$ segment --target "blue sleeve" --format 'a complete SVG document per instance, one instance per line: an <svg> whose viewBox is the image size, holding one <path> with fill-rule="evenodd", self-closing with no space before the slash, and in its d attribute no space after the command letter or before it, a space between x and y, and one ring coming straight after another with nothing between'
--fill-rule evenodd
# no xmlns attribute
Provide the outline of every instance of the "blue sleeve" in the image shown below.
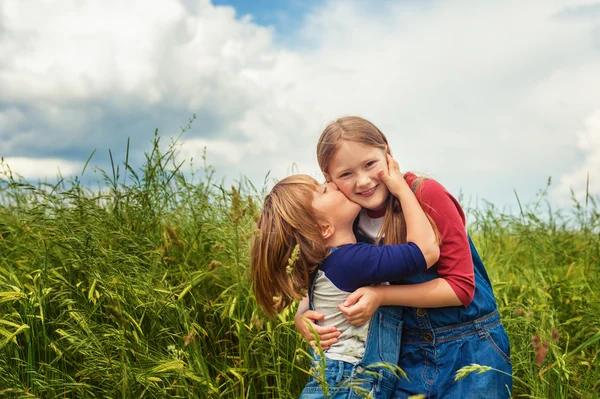
<svg viewBox="0 0 600 399"><path fill-rule="evenodd" d="M427 265L424 256L418 246L413 243L379 246L363 243L344 245L331 253L322 265L321 269L332 283L338 288L345 291L353 291L363 286L401 279L427 270Z"/></svg>

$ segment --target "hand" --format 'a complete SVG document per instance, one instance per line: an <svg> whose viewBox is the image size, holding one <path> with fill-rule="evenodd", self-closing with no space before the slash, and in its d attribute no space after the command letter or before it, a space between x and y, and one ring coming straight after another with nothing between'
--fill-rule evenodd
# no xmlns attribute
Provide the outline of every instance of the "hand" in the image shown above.
<svg viewBox="0 0 600 399"><path fill-rule="evenodd" d="M324 314L314 311L308 310L300 315L296 315L294 320L296 328L309 343L315 341L315 338L309 326L310 325L319 336L321 347L324 351L332 345L338 341L338 337L342 333L333 326L323 327L316 324L315 322L324 318Z"/></svg>
<svg viewBox="0 0 600 399"><path fill-rule="evenodd" d="M386 153L386 156L388 169L387 173L383 168L378 171L378 176L387 187L392 193L398 186L398 184L402 184L404 181L404 176L401 172L398 162L390 155Z"/></svg>
<svg viewBox="0 0 600 399"><path fill-rule="evenodd" d="M345 316L348 322L355 326L361 326L369 320L381 304L381 298L377 291L371 287L362 287L355 291L345 300L343 304L338 305L339 309Z"/></svg>

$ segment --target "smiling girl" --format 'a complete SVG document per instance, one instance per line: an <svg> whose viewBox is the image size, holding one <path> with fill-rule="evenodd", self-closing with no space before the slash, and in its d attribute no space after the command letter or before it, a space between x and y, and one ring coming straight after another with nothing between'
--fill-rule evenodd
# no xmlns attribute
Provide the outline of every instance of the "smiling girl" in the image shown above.
<svg viewBox="0 0 600 399"><path fill-rule="evenodd" d="M407 373L409 381L399 380L393 398L422 394L429 398L450 397L509 397L512 385L509 341L500 319L490 281L484 266L466 230L465 215L457 200L435 180L420 178L409 172L403 177L414 192L423 209L433 222L441 237L440 258L434 267L420 273L397 280L401 285L360 288L338 306L351 324L360 325L370 318L380 305L406 305L402 316L403 324L401 353L398 365ZM317 149L318 162L327 180L336 184L345 195L363 208L354 225L356 234L362 241L388 244L406 243L406 220L411 211L399 204L376 173L389 151L387 139L377 127L365 119L357 117L344 117L328 125L320 137ZM296 316L296 326L307 339L312 339L304 320L317 321L325 315L308 310L307 302L303 300ZM470 376L455 383L454 375L458 369L473 363L485 365L503 371ZM334 328L314 325L324 347L335 343L340 334Z"/></svg>

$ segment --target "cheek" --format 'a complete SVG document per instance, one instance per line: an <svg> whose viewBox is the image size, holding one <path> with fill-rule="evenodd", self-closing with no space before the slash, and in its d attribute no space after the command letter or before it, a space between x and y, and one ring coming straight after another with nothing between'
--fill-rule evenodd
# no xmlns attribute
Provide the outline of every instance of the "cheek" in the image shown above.
<svg viewBox="0 0 600 399"><path fill-rule="evenodd" d="M377 167L372 169L369 174L370 179L377 181L380 181L380 179L378 175L379 170L383 169L381 167ZM388 172L387 170L387 166L386 168L383 168L386 173Z"/></svg>
<svg viewBox="0 0 600 399"><path fill-rule="evenodd" d="M388 171L388 165L386 157L384 156L378 163L378 169L384 169L387 173Z"/></svg>
<svg viewBox="0 0 600 399"><path fill-rule="evenodd" d="M381 195L386 199L389 193L389 191L386 185L382 183L380 186L380 191Z"/></svg>
<svg viewBox="0 0 600 399"><path fill-rule="evenodd" d="M334 182L338 187L338 188L347 198L351 198L353 194L352 189L353 189L353 185L351 181L352 180L335 180Z"/></svg>

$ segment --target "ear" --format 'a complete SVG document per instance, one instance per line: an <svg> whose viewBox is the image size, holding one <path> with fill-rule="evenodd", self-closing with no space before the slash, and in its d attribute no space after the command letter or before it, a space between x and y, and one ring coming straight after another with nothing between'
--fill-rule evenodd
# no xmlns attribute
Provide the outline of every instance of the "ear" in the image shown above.
<svg viewBox="0 0 600 399"><path fill-rule="evenodd" d="M335 230L334 226L333 225L328 223L323 223L325 224L321 224L321 233L323 238L326 239L330 238L333 234Z"/></svg>
<svg viewBox="0 0 600 399"><path fill-rule="evenodd" d="M331 176L326 172L322 171L323 174L327 183L332 181L331 178Z"/></svg>

